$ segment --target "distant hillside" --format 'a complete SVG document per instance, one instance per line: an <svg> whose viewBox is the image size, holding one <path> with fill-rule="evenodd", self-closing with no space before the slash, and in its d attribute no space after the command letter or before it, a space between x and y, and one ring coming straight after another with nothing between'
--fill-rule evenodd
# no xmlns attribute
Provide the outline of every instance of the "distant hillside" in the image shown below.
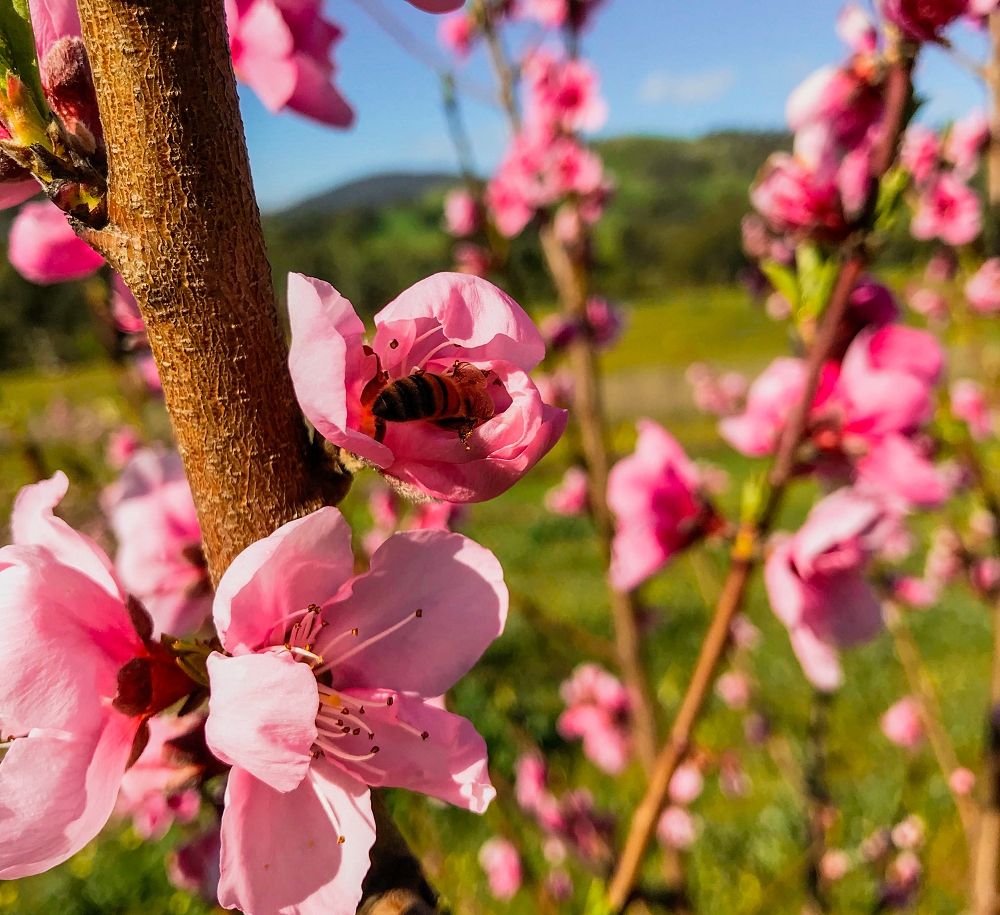
<svg viewBox="0 0 1000 915"><path fill-rule="evenodd" d="M281 215L292 218L321 214L336 213L358 208L376 208L399 204L408 204L418 200L432 191L453 185L457 180L455 174L441 173L384 173L356 180L336 187L327 192L294 205L283 211Z"/></svg>
<svg viewBox="0 0 1000 915"><path fill-rule="evenodd" d="M745 263L740 250L740 221L748 208L747 189L768 154L790 143L784 134L725 132L690 141L652 137L623 137L596 144L618 191L595 235L596 277L598 288L621 299L655 295L668 284L731 281ZM380 175L336 189L264 220L278 287L284 286L284 272L295 269L329 280L363 312L371 314L419 278L450 267L452 242L441 230L444 189L458 182L454 177L439 175ZM524 303L550 301L553 294L531 231L512 243L508 266L498 280Z"/></svg>

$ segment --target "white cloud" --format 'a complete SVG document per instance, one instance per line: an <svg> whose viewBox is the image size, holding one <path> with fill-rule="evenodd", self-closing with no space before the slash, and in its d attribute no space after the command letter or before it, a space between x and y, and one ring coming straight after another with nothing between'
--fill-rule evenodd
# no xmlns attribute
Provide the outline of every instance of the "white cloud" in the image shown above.
<svg viewBox="0 0 1000 915"><path fill-rule="evenodd" d="M671 74L664 71L655 71L646 77L639 89L639 100L645 104L654 105L668 103L684 105L700 104L715 101L726 95L737 83L737 72L733 66L720 66L692 74L682 75Z"/></svg>

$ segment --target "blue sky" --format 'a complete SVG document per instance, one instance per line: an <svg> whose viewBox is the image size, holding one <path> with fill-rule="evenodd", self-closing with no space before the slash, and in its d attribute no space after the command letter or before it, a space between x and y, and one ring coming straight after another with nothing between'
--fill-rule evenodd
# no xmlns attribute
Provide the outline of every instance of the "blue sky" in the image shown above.
<svg viewBox="0 0 1000 915"><path fill-rule="evenodd" d="M584 52L600 69L611 114L599 137L635 133L689 137L720 128L781 127L786 96L813 68L843 58L845 51L832 31L841 2L837 0L607 0L584 41ZM455 169L455 159L442 116L438 79L433 70L401 49L365 9L375 3L426 44L436 48L437 18L418 11L402 0L328 0L328 12L348 33L337 50L338 86L359 112L356 126L346 133L315 126L294 115L271 116L249 91L240 89L258 197L264 209L274 209L357 177L385 170ZM943 123L985 103L986 94L979 83L936 47L923 54L917 86L934 100L920 116L932 123ZM492 168L502 153L507 137L499 110L475 98L462 97L462 106L481 172ZM458 71L477 95L492 84L482 51ZM971 56L985 54L983 38L960 26L955 30L956 42Z"/></svg>

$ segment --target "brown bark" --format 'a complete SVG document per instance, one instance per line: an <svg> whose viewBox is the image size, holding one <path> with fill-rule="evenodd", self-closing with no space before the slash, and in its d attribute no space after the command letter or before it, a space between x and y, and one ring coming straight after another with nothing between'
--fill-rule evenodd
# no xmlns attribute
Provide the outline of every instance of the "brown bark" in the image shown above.
<svg viewBox="0 0 1000 915"><path fill-rule="evenodd" d="M308 439L286 367L286 344L278 323L274 293L252 186L221 0L78 0L83 30L94 73L109 156L109 225L99 232L85 230L85 236L121 274L138 299L162 381L165 398L199 513L209 567L215 583L242 548L325 503L320 478L310 461Z"/></svg>

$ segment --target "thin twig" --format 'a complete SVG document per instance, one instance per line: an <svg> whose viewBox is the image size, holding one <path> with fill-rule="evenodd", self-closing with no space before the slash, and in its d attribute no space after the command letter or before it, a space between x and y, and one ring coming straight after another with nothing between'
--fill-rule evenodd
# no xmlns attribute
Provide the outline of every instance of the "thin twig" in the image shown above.
<svg viewBox="0 0 1000 915"><path fill-rule="evenodd" d="M826 820L829 803L829 790L826 783L827 741L832 696L814 689L812 701L807 743L805 773L807 832L806 873L806 899L802 915L826 912L829 908L821 877L821 864L826 848Z"/></svg>

